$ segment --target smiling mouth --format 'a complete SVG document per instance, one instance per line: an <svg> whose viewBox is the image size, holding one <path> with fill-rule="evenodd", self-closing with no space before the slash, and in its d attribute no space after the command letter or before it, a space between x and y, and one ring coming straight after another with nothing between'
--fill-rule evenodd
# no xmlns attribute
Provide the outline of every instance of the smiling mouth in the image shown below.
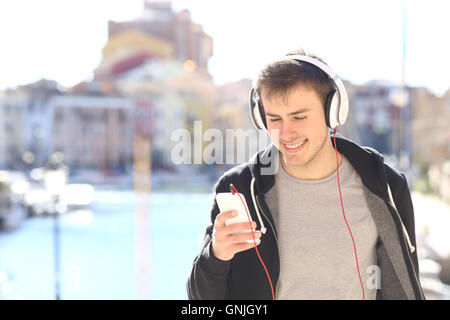
<svg viewBox="0 0 450 320"><path fill-rule="evenodd" d="M300 146L304 144L307 140L308 139L306 139L302 141L297 144L294 145L290 145L284 144L287 148L292 149L298 148Z"/></svg>
<svg viewBox="0 0 450 320"><path fill-rule="evenodd" d="M309 139L305 139L300 142L296 144L288 144L282 143L285 148L288 152L296 152L302 149L305 144L308 140Z"/></svg>

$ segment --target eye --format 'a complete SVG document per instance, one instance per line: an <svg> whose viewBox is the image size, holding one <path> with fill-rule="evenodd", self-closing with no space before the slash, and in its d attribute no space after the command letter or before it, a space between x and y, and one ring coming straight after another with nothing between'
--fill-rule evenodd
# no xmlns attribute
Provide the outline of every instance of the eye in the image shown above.
<svg viewBox="0 0 450 320"><path fill-rule="evenodd" d="M279 121L280 119L269 118L270 121L273 122Z"/></svg>
<svg viewBox="0 0 450 320"><path fill-rule="evenodd" d="M294 117L295 120L304 120L308 117Z"/></svg>

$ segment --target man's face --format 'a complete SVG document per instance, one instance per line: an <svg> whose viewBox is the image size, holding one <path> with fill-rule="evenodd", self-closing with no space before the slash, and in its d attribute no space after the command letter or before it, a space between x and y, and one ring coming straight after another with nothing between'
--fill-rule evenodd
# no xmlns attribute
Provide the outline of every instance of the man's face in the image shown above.
<svg viewBox="0 0 450 320"><path fill-rule="evenodd" d="M274 143L284 156L285 164L291 167L305 167L324 153L328 137L328 129L326 125L323 105L314 89L300 85L288 92L287 100L283 101L283 97L275 96L269 101L263 99L263 103L266 115L266 119L269 133ZM277 141L276 135L274 129L278 129L279 141Z"/></svg>

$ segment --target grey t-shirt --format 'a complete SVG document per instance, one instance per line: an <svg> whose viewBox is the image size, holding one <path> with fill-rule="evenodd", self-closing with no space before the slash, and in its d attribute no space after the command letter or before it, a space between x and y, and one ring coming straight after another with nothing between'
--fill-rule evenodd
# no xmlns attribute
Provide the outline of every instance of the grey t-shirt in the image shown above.
<svg viewBox="0 0 450 320"><path fill-rule="evenodd" d="M337 180L336 171L327 177L317 180L301 180L288 175L280 164L280 169L275 177L275 185L266 196L272 210L277 231L280 256L280 275L277 287L277 299L362 299L362 290L357 270L352 240L343 216ZM376 265L376 244L378 236L376 228L363 194L362 180L344 156L339 168L339 177L346 218L352 232L357 251L360 272L365 292L365 299L376 299L376 289L372 286Z"/></svg>

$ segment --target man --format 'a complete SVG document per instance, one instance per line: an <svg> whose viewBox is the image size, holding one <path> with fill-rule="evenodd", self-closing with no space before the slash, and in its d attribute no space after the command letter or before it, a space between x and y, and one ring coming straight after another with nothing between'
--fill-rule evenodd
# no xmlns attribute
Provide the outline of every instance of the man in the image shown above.
<svg viewBox="0 0 450 320"><path fill-rule="evenodd" d="M216 200L212 206L210 223L207 228L201 252L195 259L187 285L189 299L425 299L420 285L415 236L413 207L405 175L385 164L382 155L372 148L363 147L335 132L346 120L348 101L342 82L320 58L298 50L266 66L261 70L251 95L251 113L255 126L268 132L274 142L267 148L259 152L248 161L226 172L215 185L215 193L230 192L230 183L244 196L253 222L251 227L258 229L253 233L235 234L250 229L250 223L225 224L226 220L233 217L233 211L220 212Z"/></svg>

